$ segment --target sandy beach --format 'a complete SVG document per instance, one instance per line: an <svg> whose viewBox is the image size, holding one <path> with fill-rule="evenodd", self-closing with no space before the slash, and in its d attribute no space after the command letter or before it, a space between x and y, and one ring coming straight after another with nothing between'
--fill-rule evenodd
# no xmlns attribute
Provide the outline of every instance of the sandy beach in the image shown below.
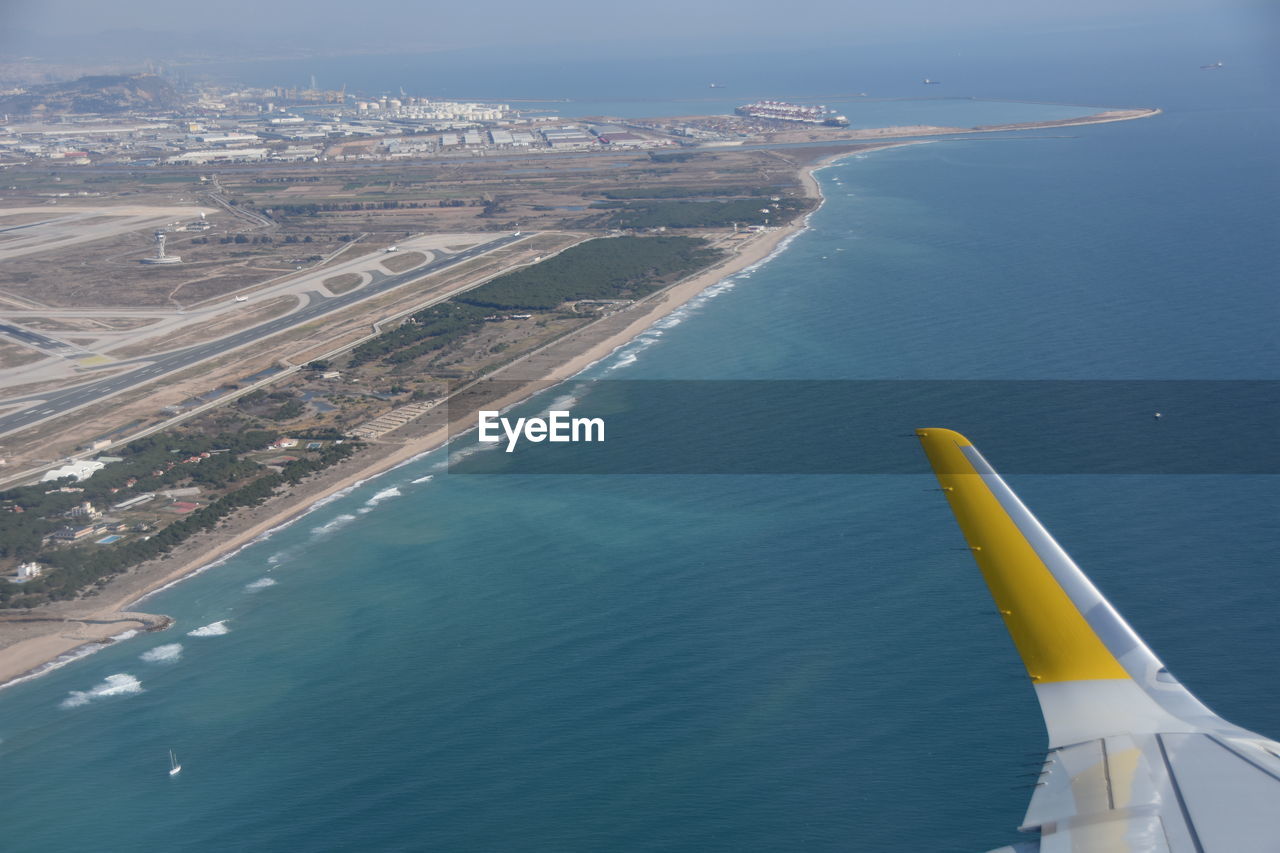
<svg viewBox="0 0 1280 853"><path fill-rule="evenodd" d="M397 437L414 431L411 423L347 460L321 472L265 505L242 510L214 531L193 536L163 558L147 562L113 579L94 597L48 605L25 614L0 616L0 686L39 675L114 641L133 636L133 632L165 629L171 622L166 616L131 611L131 607L149 594L211 567L273 530L294 521L320 501L444 445L451 430L443 425L421 434ZM768 258L788 239L807 227L804 221L751 235L740 243L733 254L711 267L497 370L490 377L514 382L512 391L495 402L495 409L511 405L555 383L569 378L608 355L716 283ZM837 153L799 171L807 198L822 199L814 171L849 153Z"/></svg>

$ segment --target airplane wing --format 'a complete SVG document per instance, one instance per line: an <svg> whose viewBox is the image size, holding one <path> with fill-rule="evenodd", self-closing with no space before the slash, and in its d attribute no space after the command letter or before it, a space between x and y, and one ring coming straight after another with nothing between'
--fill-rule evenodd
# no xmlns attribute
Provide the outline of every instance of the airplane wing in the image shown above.
<svg viewBox="0 0 1280 853"><path fill-rule="evenodd" d="M1049 751L1020 829L1039 837L991 853L1259 853L1280 851L1280 743L1233 725L1213 713L1176 680L967 439L951 429L925 428L916 431L1034 686L1048 731Z"/></svg>

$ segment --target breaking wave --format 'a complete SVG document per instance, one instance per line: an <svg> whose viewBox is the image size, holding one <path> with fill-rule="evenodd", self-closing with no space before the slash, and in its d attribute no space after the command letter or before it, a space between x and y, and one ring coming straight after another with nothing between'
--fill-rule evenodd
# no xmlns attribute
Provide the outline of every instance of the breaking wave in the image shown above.
<svg viewBox="0 0 1280 853"><path fill-rule="evenodd" d="M318 509L342 498L348 495L366 481L362 479L315 501L309 505L304 515L313 512Z"/></svg>
<svg viewBox="0 0 1280 853"><path fill-rule="evenodd" d="M396 487L389 487L378 492L368 499L365 503L366 506L372 507L388 499L401 496L400 490Z"/></svg>
<svg viewBox="0 0 1280 853"><path fill-rule="evenodd" d="M356 519L355 515L343 513L326 523L312 528L312 533L318 535L325 535Z"/></svg>
<svg viewBox="0 0 1280 853"><path fill-rule="evenodd" d="M577 386L572 391L560 395L556 397L547 405L542 414L548 414L552 411L559 411L570 410L580 402L579 396L576 393L581 386Z"/></svg>
<svg viewBox="0 0 1280 853"><path fill-rule="evenodd" d="M276 533L286 528L322 507L347 495L363 484L366 480L361 480L315 501L300 513L265 531L247 542L186 574L148 592L132 602L134 606L150 597L165 591L185 580L222 565L245 549L269 539ZM321 532L333 526L339 519L317 528L313 528L313 532ZM354 520L355 516L351 516L343 521Z"/></svg>
<svg viewBox="0 0 1280 853"><path fill-rule="evenodd" d="M245 585L245 591L255 591L273 586L278 583L275 579L268 577L264 577Z"/></svg>
<svg viewBox="0 0 1280 853"><path fill-rule="evenodd" d="M440 463L441 467L454 464L478 452L490 451L501 448L503 445L500 443L482 444L476 444L462 448L449 454L446 461Z"/></svg>
<svg viewBox="0 0 1280 853"><path fill-rule="evenodd" d="M111 696L136 694L143 691L141 682L133 676L128 674L115 674L109 676L100 684L86 691L71 691L67 698L61 703L61 707L68 708L83 706L96 699Z"/></svg>
<svg viewBox="0 0 1280 853"><path fill-rule="evenodd" d="M657 343L663 333L662 329L652 327L647 331L643 332L626 345L614 351L615 360L603 369L608 372L624 368L636 362L640 353ZM681 308L659 322L667 322L685 309Z"/></svg>
<svg viewBox="0 0 1280 853"><path fill-rule="evenodd" d="M183 651L183 646L179 643L173 643L155 647L141 654L140 657L143 661L150 662L172 662L180 659Z"/></svg>
<svg viewBox="0 0 1280 853"><path fill-rule="evenodd" d="M666 331L679 325L703 307L709 301L734 288L740 280L750 278L753 271L784 249L794 235L790 235L770 255L735 274L706 288L679 308L659 320L631 341L621 346L612 353L608 364L603 369L606 373L625 368L636 362L641 353L656 344Z"/></svg>
<svg viewBox="0 0 1280 853"><path fill-rule="evenodd" d="M221 620L205 626L200 627L188 632L186 636L197 637L204 637L219 636L227 634L230 630L226 624L226 620Z"/></svg>
<svg viewBox="0 0 1280 853"><path fill-rule="evenodd" d="M434 478L434 474L429 474L412 480L411 479L411 484L420 484L428 482Z"/></svg>
<svg viewBox="0 0 1280 853"><path fill-rule="evenodd" d="M638 360L638 354L645 347L636 347L626 351L619 353L616 361L605 369L610 371L624 368L634 363Z"/></svg>

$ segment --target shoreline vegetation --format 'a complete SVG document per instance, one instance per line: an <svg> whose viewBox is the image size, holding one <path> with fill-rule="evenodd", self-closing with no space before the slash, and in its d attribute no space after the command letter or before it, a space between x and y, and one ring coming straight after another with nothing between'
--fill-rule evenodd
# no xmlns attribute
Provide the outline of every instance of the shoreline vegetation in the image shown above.
<svg viewBox="0 0 1280 853"><path fill-rule="evenodd" d="M212 529L192 534L162 557L154 558L110 579L95 597L53 602L28 611L0 614L0 687L28 680L137 633L164 630L173 624L171 617L134 610L145 597L223 563L237 552L377 476L439 449L467 427L475 407L505 408L568 379L611 354L710 287L773 256L807 226L809 216L756 233L740 243L732 254L636 300L633 304L512 361L485 378L502 379L515 389L496 399L454 408L441 423L409 423L258 504L244 507ZM814 172L852 154L924 143L932 140L895 140L862 135L854 139L830 139L835 152L812 152L818 156L796 168L805 198L821 206L823 196ZM912 136L1050 128L1145 118L1161 112L1154 110L1113 110L1077 119L973 129L930 129Z"/></svg>

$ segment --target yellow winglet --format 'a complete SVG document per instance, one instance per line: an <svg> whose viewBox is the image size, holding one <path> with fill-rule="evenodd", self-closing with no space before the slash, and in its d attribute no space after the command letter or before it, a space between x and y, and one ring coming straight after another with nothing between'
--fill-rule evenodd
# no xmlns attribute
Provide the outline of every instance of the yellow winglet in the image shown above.
<svg viewBox="0 0 1280 853"><path fill-rule="evenodd" d="M1094 631L992 489L993 485L1015 501L1016 497L996 475L992 483L975 467L971 442L956 431L927 427L916 432L1033 682L1040 684L1065 681L1130 678L1129 674Z"/></svg>

